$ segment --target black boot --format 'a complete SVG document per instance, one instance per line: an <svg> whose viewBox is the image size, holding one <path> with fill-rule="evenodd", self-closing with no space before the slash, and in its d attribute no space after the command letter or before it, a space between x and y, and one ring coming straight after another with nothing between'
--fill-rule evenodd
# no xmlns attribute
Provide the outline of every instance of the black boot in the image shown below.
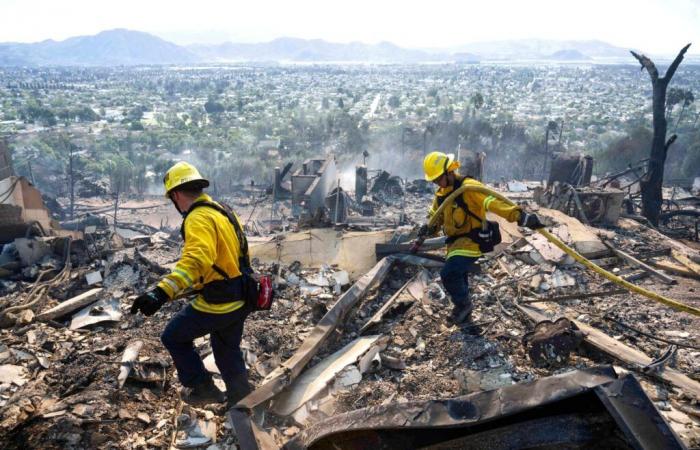
<svg viewBox="0 0 700 450"><path fill-rule="evenodd" d="M227 391L226 393L227 409L233 408L232 407L251 392L251 387L247 378L247 374L240 374L229 380L225 380Z"/></svg>
<svg viewBox="0 0 700 450"><path fill-rule="evenodd" d="M210 376L208 379L194 386L189 393L183 396L183 401L195 407L203 407L209 404L216 403L223 403L226 399L224 394L214 383Z"/></svg>
<svg viewBox="0 0 700 450"><path fill-rule="evenodd" d="M450 315L450 319L453 324L457 325L471 321L471 316L473 309L473 305L460 306L462 305L455 305Z"/></svg>

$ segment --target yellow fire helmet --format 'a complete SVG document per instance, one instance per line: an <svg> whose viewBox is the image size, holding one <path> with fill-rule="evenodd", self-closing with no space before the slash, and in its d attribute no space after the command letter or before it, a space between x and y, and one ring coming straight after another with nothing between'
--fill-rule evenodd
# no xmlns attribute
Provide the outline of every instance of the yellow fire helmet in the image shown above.
<svg viewBox="0 0 700 450"><path fill-rule="evenodd" d="M454 154L446 154L442 152L435 151L430 153L424 158L423 165L426 180L433 181L440 177L443 173L453 171L460 167L460 163L455 160Z"/></svg>
<svg viewBox="0 0 700 450"><path fill-rule="evenodd" d="M209 187L209 181L201 176L198 170L192 165L186 162L181 161L172 166L166 173L164 177L165 196L168 197L171 191L181 185L195 181L200 181L203 188Z"/></svg>

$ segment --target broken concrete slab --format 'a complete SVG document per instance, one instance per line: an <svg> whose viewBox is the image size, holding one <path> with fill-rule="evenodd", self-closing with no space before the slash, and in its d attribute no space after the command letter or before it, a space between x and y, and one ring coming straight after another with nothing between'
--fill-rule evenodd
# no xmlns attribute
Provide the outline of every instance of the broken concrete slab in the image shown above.
<svg viewBox="0 0 700 450"><path fill-rule="evenodd" d="M570 265L574 263L574 259L550 242L543 235L536 233L524 238L537 253L535 254L531 253L530 249L526 246L518 250L518 252L528 252L531 259L538 264L543 264Z"/></svg>
<svg viewBox="0 0 700 450"><path fill-rule="evenodd" d="M509 181L511 182L507 182L507 188L508 192L526 192L528 191L528 187L525 183L518 181Z"/></svg>
<svg viewBox="0 0 700 450"><path fill-rule="evenodd" d="M581 223L578 219L571 217L560 211L546 208L539 208L538 214L548 218L555 223L559 225L565 225L568 238L564 235L557 235L562 238L574 247L578 253L589 259L602 257L608 255L609 251L594 231L589 227ZM557 234L556 227L553 233ZM559 233L564 233L563 228Z"/></svg>
<svg viewBox="0 0 700 450"><path fill-rule="evenodd" d="M7 384L11 383L19 386L23 386L28 381L29 377L24 367L18 365L8 364L0 365L0 384Z"/></svg>
<svg viewBox="0 0 700 450"><path fill-rule="evenodd" d="M342 232L331 229L314 229L309 231L286 234L281 242L274 239L250 239L250 247L251 257L257 258L261 261L291 263L298 261L304 266L318 268L325 264L332 265L337 265L347 271L351 277L356 277L365 273L376 264L375 244L389 242L394 233L393 229L373 232Z"/></svg>
<svg viewBox="0 0 700 450"><path fill-rule="evenodd" d="M104 299L97 302L84 308L73 316L70 327L72 330L77 329L107 321L114 322L121 321L122 313L119 307L119 301L114 298L109 299Z"/></svg>

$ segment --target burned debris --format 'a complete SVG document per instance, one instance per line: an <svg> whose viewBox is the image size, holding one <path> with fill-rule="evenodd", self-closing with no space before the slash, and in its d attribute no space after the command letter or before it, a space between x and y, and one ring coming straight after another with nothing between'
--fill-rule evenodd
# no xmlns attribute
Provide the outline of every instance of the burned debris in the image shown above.
<svg viewBox="0 0 700 450"><path fill-rule="evenodd" d="M275 173L272 188L249 186L227 199L247 226L255 269L273 276L278 297L269 313L255 312L247 322L241 347L254 390L233 408L188 406L179 396L175 368L158 339L168 318L184 305L177 300L149 318L127 314L133 298L160 277L179 258L178 216L169 216L163 199L123 200L115 214L112 201L85 198L76 203L76 219L58 224L32 202L6 203L24 232L3 242L0 260L0 432L7 447L132 448L317 448L361 446L455 448L546 446L637 448L681 448L700 444L700 318L626 290L581 265L543 236L498 218L503 241L469 274L475 308L470 324L459 326L448 322L450 302L438 275L444 263L445 238L427 239L417 255L408 251L433 196L432 186L423 180L408 180L362 165L354 167L355 187L339 186L335 159L309 159L295 172L289 164ZM538 182L502 182L502 192L535 208L550 232L587 259L630 282L697 309L700 272L695 241L673 238L630 218L621 207L630 194L591 177L577 165L594 163L581 157L545 189L532 189ZM216 384L224 387L206 338L194 342ZM28 223L45 214L44 234ZM484 155L475 159L483 173Z"/></svg>

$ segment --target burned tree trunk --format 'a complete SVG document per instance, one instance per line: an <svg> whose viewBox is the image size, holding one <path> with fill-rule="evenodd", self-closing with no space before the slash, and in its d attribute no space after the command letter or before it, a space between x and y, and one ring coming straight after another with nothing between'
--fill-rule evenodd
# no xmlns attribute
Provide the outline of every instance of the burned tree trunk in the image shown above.
<svg viewBox="0 0 700 450"><path fill-rule="evenodd" d="M74 206L75 202L74 193L75 188L74 169L74 163L73 165L74 158L74 154L72 146L69 150L69 185L70 193L69 191L70 199L70 220L74 220Z"/></svg>
<svg viewBox="0 0 700 450"><path fill-rule="evenodd" d="M658 225L659 216L662 204L662 189L664 169L668 149L675 139L675 134L666 142L667 122L665 115L666 91L671 79L683 59L684 55L691 44L687 44L679 53L669 67L663 77L659 77L658 71L654 63L646 56L631 51L632 55L640 62L642 70L646 69L650 76L653 89L653 137L647 171L640 183L642 198L642 214L654 225Z"/></svg>

